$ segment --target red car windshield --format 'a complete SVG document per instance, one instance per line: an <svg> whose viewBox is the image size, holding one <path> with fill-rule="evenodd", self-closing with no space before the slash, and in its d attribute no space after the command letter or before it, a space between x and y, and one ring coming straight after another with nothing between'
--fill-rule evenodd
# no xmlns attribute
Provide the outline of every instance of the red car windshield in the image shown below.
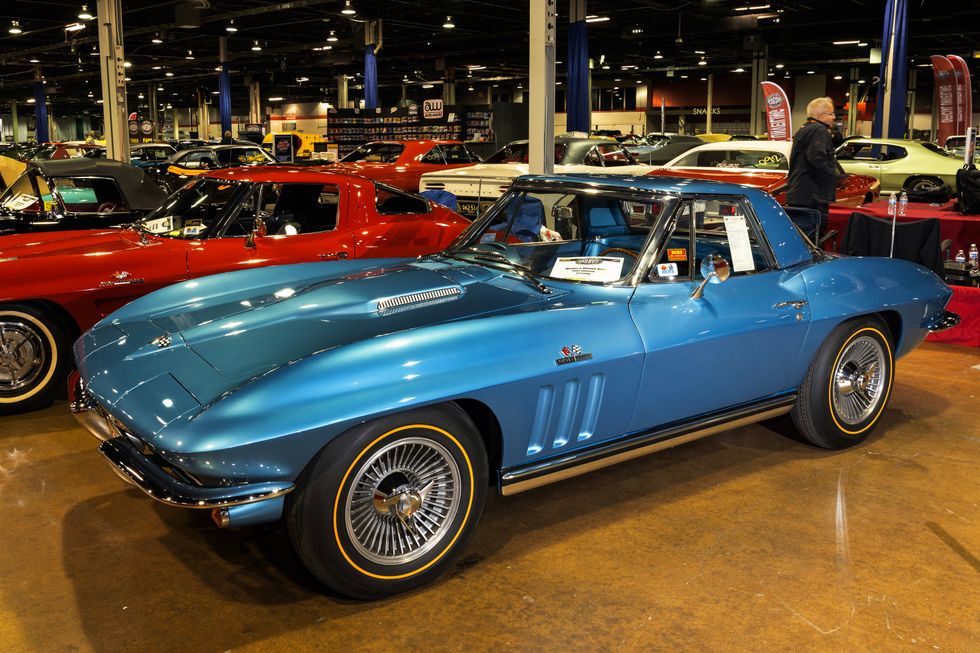
<svg viewBox="0 0 980 653"><path fill-rule="evenodd" d="M343 158L340 162L347 163L395 163L404 150L404 146L397 143L368 143L358 148Z"/></svg>
<svg viewBox="0 0 980 653"><path fill-rule="evenodd" d="M486 159L484 163L528 163L528 143L513 143L502 148ZM556 144L555 149L555 163L560 164L564 158L566 147L564 144Z"/></svg>

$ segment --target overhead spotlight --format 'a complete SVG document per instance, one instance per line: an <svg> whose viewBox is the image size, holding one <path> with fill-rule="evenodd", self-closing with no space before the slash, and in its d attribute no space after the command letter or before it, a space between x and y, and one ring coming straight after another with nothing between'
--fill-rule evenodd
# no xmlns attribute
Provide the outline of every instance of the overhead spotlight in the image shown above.
<svg viewBox="0 0 980 653"><path fill-rule="evenodd" d="M194 56L192 50L188 50L186 55L185 58L187 60L194 60Z"/></svg>
<svg viewBox="0 0 980 653"><path fill-rule="evenodd" d="M34 57L29 60L30 63L40 63L40 60L35 57Z"/></svg>
<svg viewBox="0 0 980 653"><path fill-rule="evenodd" d="M164 87L162 86L158 86L157 89L159 91L163 91L164 89Z"/></svg>
<svg viewBox="0 0 980 653"><path fill-rule="evenodd" d="M15 35L21 34L23 30L20 26L18 20L11 20L10 26L8 30L9 33Z"/></svg>
<svg viewBox="0 0 980 653"><path fill-rule="evenodd" d="M704 58L703 55L698 62L698 64L696 65L703 66L707 65L707 63Z"/></svg>
<svg viewBox="0 0 980 653"><path fill-rule="evenodd" d="M152 66L152 70L158 70L162 69L162 66L158 65L154 65L156 66Z"/></svg>
<svg viewBox="0 0 980 653"><path fill-rule="evenodd" d="M37 101L33 98L29 98L27 101L28 104L33 104Z"/></svg>
<svg viewBox="0 0 980 653"><path fill-rule="evenodd" d="M296 80L298 83L302 83L310 80L308 79L310 78L304 76L296 78Z"/></svg>
<svg viewBox="0 0 980 653"><path fill-rule="evenodd" d="M739 67L739 68L734 69L734 71L732 72L739 73L743 73L745 72L744 68Z"/></svg>
<svg viewBox="0 0 980 653"><path fill-rule="evenodd" d="M345 3L344 7L341 11L342 14L347 15L352 15L356 14L356 10L351 6L351 0L345 0Z"/></svg>
<svg viewBox="0 0 980 653"><path fill-rule="evenodd" d="M260 51L263 49L260 45L258 40L255 40L252 47L251 48L252 51Z"/></svg>
<svg viewBox="0 0 980 653"><path fill-rule="evenodd" d="M469 91L474 91L474 87L472 86L468 86L467 89ZM559 84L560 84L560 82L556 82Z"/></svg>
<svg viewBox="0 0 980 653"><path fill-rule="evenodd" d="M123 68L128 68L132 67L132 63L128 61L124 61L123 66L125 67Z"/></svg>
<svg viewBox="0 0 980 653"><path fill-rule="evenodd" d="M158 33L154 35L154 36L151 40L152 43L157 44L161 44L164 42L163 41L160 37L159 33Z"/></svg>
<svg viewBox="0 0 980 653"><path fill-rule="evenodd" d="M174 73L170 71L167 71L165 74L166 77L173 77L174 75Z"/></svg>
<svg viewBox="0 0 980 653"><path fill-rule="evenodd" d="M238 29L234 22L234 19L231 19L226 27L226 31L229 32L233 33L238 31Z"/></svg>
<svg viewBox="0 0 980 653"><path fill-rule="evenodd" d="M422 87L424 89L428 89L433 88L433 84L423 84Z"/></svg>
<svg viewBox="0 0 980 653"><path fill-rule="evenodd" d="M662 59L663 57L663 56L659 50L658 50L654 56L653 58L656 59Z"/></svg>
<svg viewBox="0 0 980 653"><path fill-rule="evenodd" d="M338 41L338 37L335 34L335 30L330 30L329 35L326 40L329 42L333 43Z"/></svg>
<svg viewBox="0 0 980 653"><path fill-rule="evenodd" d="M446 20L442 26L443 28L447 29L451 29L455 28L455 25L452 20L451 16L447 16Z"/></svg>
<svg viewBox="0 0 980 653"><path fill-rule="evenodd" d="M678 15L678 31L677 35L675 39L675 44L679 45L683 44L683 39L681 33L681 12Z"/></svg>
<svg viewBox="0 0 980 653"><path fill-rule="evenodd" d="M776 64L775 67L777 69L782 69L784 68L784 64L778 63L780 64Z"/></svg>
<svg viewBox="0 0 980 653"><path fill-rule="evenodd" d="M842 78L842 76L840 75L836 75L832 78L835 80L841 80Z"/></svg>
<svg viewBox="0 0 980 653"><path fill-rule="evenodd" d="M142 92L141 91L138 95L138 99L144 99L144 96Z"/></svg>
<svg viewBox="0 0 980 653"><path fill-rule="evenodd" d="M72 32L79 31L86 28L86 25L83 23L76 22L68 24L64 27L65 31Z"/></svg>
<svg viewBox="0 0 980 653"><path fill-rule="evenodd" d="M815 74L815 71L813 70L808 70L806 74L810 75Z"/></svg>
<svg viewBox="0 0 980 653"><path fill-rule="evenodd" d="M274 97L270 97L266 99L269 101L274 101L272 102L278 101L282 101L284 98L280 96L276 96Z"/></svg>
<svg viewBox="0 0 980 653"><path fill-rule="evenodd" d="M83 4L80 13L78 14L78 18L86 21L91 20L95 17L87 10L87 4Z"/></svg>

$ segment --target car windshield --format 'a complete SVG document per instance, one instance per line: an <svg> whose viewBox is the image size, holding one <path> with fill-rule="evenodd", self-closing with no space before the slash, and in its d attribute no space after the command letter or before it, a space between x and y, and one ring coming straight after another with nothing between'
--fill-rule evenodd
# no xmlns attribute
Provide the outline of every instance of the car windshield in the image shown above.
<svg viewBox="0 0 980 653"><path fill-rule="evenodd" d="M202 237L222 220L228 210L234 207L234 199L245 183L206 178L199 178L192 181L173 194L159 207L144 217L138 224L141 230L151 233L172 238L195 239Z"/></svg>
<svg viewBox="0 0 980 653"><path fill-rule="evenodd" d="M54 199L47 183L35 170L28 169L23 173L6 189L0 195L0 211L5 213L14 212L37 212L50 210Z"/></svg>
<svg viewBox="0 0 980 653"><path fill-rule="evenodd" d="M404 145L397 143L368 143L358 148L341 159L341 162L354 163L358 162L371 163L395 163L398 159L404 149Z"/></svg>
<svg viewBox="0 0 980 653"><path fill-rule="evenodd" d="M484 161L486 163L519 163L528 164L528 158L529 144L525 142L521 143L512 143L505 146L493 154ZM560 164L564 157L567 147L561 143L555 144L555 163Z"/></svg>
<svg viewBox="0 0 980 653"><path fill-rule="evenodd" d="M613 282L630 275L645 247L653 226L671 199L660 194L647 196L626 195L614 189L598 191L592 184L578 189L561 188L538 190L523 190L518 186L503 197L455 241L445 254L454 258L508 271L513 271L525 276L600 283Z"/></svg>

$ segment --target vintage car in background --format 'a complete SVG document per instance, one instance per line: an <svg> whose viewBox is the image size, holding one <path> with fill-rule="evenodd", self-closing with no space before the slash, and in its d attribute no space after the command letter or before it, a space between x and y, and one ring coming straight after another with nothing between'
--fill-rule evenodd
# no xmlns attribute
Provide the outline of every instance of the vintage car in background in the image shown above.
<svg viewBox="0 0 980 653"><path fill-rule="evenodd" d="M443 140L415 140L411 141L374 141L361 146L341 159L332 169L364 176L410 192L419 192L420 177L425 173L442 171L475 165L481 161L480 157L472 152L461 141Z"/></svg>
<svg viewBox="0 0 980 653"><path fill-rule="evenodd" d="M0 235L14 233L86 229L112 227L135 220L160 206L167 194L153 179L136 167L112 160L83 158L65 160L29 162L21 175L0 194Z"/></svg>
<svg viewBox="0 0 980 653"><path fill-rule="evenodd" d="M956 192L956 173L963 165L962 157L954 157L941 147L931 143L901 139L858 138L847 140L835 152L837 160L843 169L852 174L869 175L879 180L882 192L897 192L903 189L923 190L946 183Z"/></svg>
<svg viewBox="0 0 980 653"><path fill-rule="evenodd" d="M662 165L679 155L697 146L702 145L704 141L692 135L666 134L651 133L644 136L631 135L616 139L635 157L638 162L651 165Z"/></svg>
<svg viewBox="0 0 980 653"><path fill-rule="evenodd" d="M950 135L946 140L943 147L950 155L962 161L965 155L967 137L964 135Z"/></svg>
<svg viewBox="0 0 980 653"><path fill-rule="evenodd" d="M0 408L24 410L44 405L62 384L71 365L69 347L78 334L130 300L170 284L213 273L275 264L371 257L412 256L438 251L450 243L469 222L441 206L365 179L287 167L226 170L199 177L171 196L155 211L127 229L0 237L0 312Z"/></svg>
<svg viewBox="0 0 980 653"><path fill-rule="evenodd" d="M820 447L843 448L864 442L887 406L897 358L911 351L928 333L957 323L944 307L952 292L931 270L898 259L830 257L809 245L770 195L746 186L669 178L582 175L519 178L505 195L441 254L410 260L281 266L202 278L145 296L107 317L77 341L75 353L80 375L72 380L72 407L80 421L103 441L99 448L117 474L165 505L210 510L219 527L283 521L296 550L313 575L335 591L364 600L420 587L453 565L478 522L489 486L509 495L741 425L789 413L801 436Z"/></svg>
<svg viewBox="0 0 980 653"><path fill-rule="evenodd" d="M528 141L522 140L508 144L477 165L445 172L426 173L421 176L420 191L442 191L450 193L456 197L457 205L456 209L460 214L472 219L482 215L508 188L514 178L528 173ZM639 175L648 173L652 168L643 164L639 164L623 145L610 138L594 138L574 136L560 136L555 139L555 174L596 172L619 175Z"/></svg>
<svg viewBox="0 0 980 653"><path fill-rule="evenodd" d="M291 136L292 154L294 160L309 160L313 158L315 147L317 143L326 143L327 140L325 135L298 131L291 131L287 132L272 132L265 134L261 142L261 146L271 157L276 158L276 154L272 150L275 136L287 134Z"/></svg>
<svg viewBox="0 0 980 653"><path fill-rule="evenodd" d="M177 151L165 163L165 170L157 175L157 179L172 191L179 188L190 179L212 170L235 167L271 164L277 162L258 145L246 145L232 144L230 145L213 145Z"/></svg>
<svg viewBox="0 0 980 653"><path fill-rule="evenodd" d="M785 204L787 180L792 143L787 141L749 141L741 140L703 144L677 157L649 174L707 179L748 185L763 189L775 197L780 204ZM855 206L877 200L880 189L878 180L872 176L847 173L840 168L835 204Z"/></svg>
<svg viewBox="0 0 980 653"><path fill-rule="evenodd" d="M170 158L176 154L177 150L172 146L166 143L140 143L131 145L130 150L130 163L139 168L155 170L156 169L165 170L167 164Z"/></svg>

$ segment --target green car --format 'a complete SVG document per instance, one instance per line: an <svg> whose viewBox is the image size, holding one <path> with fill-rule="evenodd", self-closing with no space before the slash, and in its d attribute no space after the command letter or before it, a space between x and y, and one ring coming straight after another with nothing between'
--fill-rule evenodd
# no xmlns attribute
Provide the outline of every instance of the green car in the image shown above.
<svg viewBox="0 0 980 653"><path fill-rule="evenodd" d="M946 150L932 143L900 139L857 138L846 141L836 151L836 157L842 168L849 173L873 176L879 180L882 193L902 191L902 188L919 190L946 182L956 192L956 173L962 166L962 160L950 156Z"/></svg>

